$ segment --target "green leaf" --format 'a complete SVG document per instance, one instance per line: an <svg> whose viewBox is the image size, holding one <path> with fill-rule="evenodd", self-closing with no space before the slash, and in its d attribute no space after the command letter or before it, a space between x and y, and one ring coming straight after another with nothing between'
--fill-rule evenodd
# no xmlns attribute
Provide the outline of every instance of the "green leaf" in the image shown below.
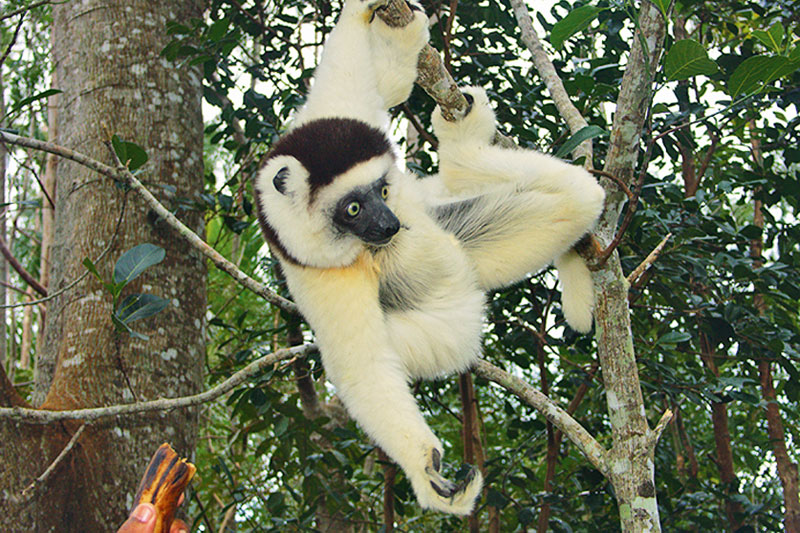
<svg viewBox="0 0 800 533"><path fill-rule="evenodd" d="M118 320L127 325L134 321L147 318L160 312L166 308L169 304L169 300L155 295L147 294L133 294L126 297L120 304L114 313Z"/></svg>
<svg viewBox="0 0 800 533"><path fill-rule="evenodd" d="M575 149L578 145L587 140L600 136L608 135L608 132L598 126L593 125L584 127L568 138L566 142L560 147L556 154L557 157L564 157Z"/></svg>
<svg viewBox="0 0 800 533"><path fill-rule="evenodd" d="M42 92L29 97L25 98L18 103L8 111L7 116L12 114L31 103L41 99L48 98L49 96L61 93L63 91L56 89L49 89Z"/></svg>
<svg viewBox="0 0 800 533"><path fill-rule="evenodd" d="M749 224L742 228L739 232L741 235L750 240L757 239L761 239L763 229L753 224Z"/></svg>
<svg viewBox="0 0 800 533"><path fill-rule="evenodd" d="M114 283L125 285L140 275L146 269L161 262L165 256L165 250L162 248L149 243L143 243L127 251L120 257L115 265L113 277Z"/></svg>
<svg viewBox="0 0 800 533"><path fill-rule="evenodd" d="M728 81L728 92L731 96L735 97L741 94L749 94L758 90L761 86L793 71L798 67L787 58L782 56L758 55L746 59L736 68Z"/></svg>
<svg viewBox="0 0 800 533"><path fill-rule="evenodd" d="M213 42L218 42L227 34L229 26L229 21L226 17L221 19L211 24L208 31L208 38Z"/></svg>
<svg viewBox="0 0 800 533"><path fill-rule="evenodd" d="M553 26L550 37L551 44L557 49L561 49L565 41L574 34L587 28L596 17L603 9L594 6L586 5L573 10L563 19L559 21Z"/></svg>
<svg viewBox="0 0 800 533"><path fill-rule="evenodd" d="M784 37L784 28L778 21L766 31L760 30L753 31L752 35L760 41L772 51L776 53L780 53Z"/></svg>
<svg viewBox="0 0 800 533"><path fill-rule="evenodd" d="M698 75L710 75L716 73L718 68L715 62L709 58L706 50L703 45L696 41L691 39L684 39L674 43L667 54L664 61L665 76L669 80L683 80Z"/></svg>
<svg viewBox="0 0 800 533"><path fill-rule="evenodd" d="M686 332L674 331L670 331L657 340L656 345L675 345L679 343L688 341L691 339L691 335Z"/></svg>
<svg viewBox="0 0 800 533"><path fill-rule="evenodd" d="M113 135L111 141L115 152L120 161L131 171L134 171L142 166L147 162L149 157L144 149L134 143L122 140L117 135Z"/></svg>
<svg viewBox="0 0 800 533"><path fill-rule="evenodd" d="M83 260L83 264L96 278L102 282L104 281L100 275L96 267L92 261L91 261L88 257Z"/></svg>
<svg viewBox="0 0 800 533"><path fill-rule="evenodd" d="M118 294L116 287L109 283L108 283L102 278L93 262L88 258L83 259L83 264L91 274L92 273L115 298Z"/></svg>

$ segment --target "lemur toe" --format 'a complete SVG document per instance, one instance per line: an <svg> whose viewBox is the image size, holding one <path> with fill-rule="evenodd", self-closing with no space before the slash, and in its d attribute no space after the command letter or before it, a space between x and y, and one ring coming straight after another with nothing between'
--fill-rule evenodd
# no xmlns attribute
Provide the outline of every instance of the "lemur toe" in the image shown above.
<svg viewBox="0 0 800 533"><path fill-rule="evenodd" d="M444 478L440 475L436 475L437 481L431 480L430 484L434 491L440 496L444 498L454 498L465 491L466 489L476 477L477 470L475 466L471 466L466 476L457 483L454 483Z"/></svg>
<svg viewBox="0 0 800 533"><path fill-rule="evenodd" d="M418 2L414 0L406 0L406 3L411 10L414 11L419 11L424 13L424 9L419 2Z"/></svg>

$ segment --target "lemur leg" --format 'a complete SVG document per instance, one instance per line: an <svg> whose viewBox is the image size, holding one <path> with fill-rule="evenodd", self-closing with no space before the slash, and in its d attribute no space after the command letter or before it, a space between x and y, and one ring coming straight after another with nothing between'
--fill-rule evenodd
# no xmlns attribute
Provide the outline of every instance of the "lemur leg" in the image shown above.
<svg viewBox="0 0 800 533"><path fill-rule="evenodd" d="M403 363L391 344L383 314L378 301L378 284L377 271L370 255L365 253L353 266L335 269L316 269L285 265L285 273L290 290L315 331L327 374L348 411L362 428L406 473L422 506L456 514L469 514L482 486L482 478L476 469L460 485L450 482L440 475L443 447L426 423L409 388ZM334 321L330 317L342 317Z"/></svg>
<svg viewBox="0 0 800 533"><path fill-rule="evenodd" d="M555 259L564 288L564 312L571 325L582 332L590 329L593 292L590 271L570 247L594 225L603 207L604 191L590 174L580 167L568 164L556 158L530 150L506 149L490 144L495 131L495 119L484 90L468 87L465 91L472 108L459 122L447 122L437 110L433 118L435 133L439 139L440 177L447 190L465 199L437 208L437 215L444 226L457 235L475 264L483 287L489 289L509 284L540 268Z"/></svg>
<svg viewBox="0 0 800 533"><path fill-rule="evenodd" d="M408 2L414 16L413 20L405 26L397 28L389 27L377 16L372 23L371 48L378 90L384 101L386 109L399 105L407 99L410 94L417 76L418 55L429 39L428 19L418 2Z"/></svg>

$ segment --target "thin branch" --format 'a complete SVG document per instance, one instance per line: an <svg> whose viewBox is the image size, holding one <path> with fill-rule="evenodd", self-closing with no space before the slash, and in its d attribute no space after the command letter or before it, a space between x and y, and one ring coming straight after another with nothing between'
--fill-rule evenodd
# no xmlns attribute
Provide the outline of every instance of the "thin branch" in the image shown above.
<svg viewBox="0 0 800 533"><path fill-rule="evenodd" d="M0 252L9 264L27 284L43 296L48 296L47 289L40 284L24 267L13 255L4 239L0 235Z"/></svg>
<svg viewBox="0 0 800 533"><path fill-rule="evenodd" d="M77 278L73 281L57 291L53 292L48 292L47 296L41 299L13 304L0 305L0 309L17 308L19 307L32 306L45 303L70 290L86 278L91 272L87 269ZM119 229L124 218L125 209L127 204L124 196L118 219L114 230L108 244L93 261L94 264L98 264L112 248L116 242L116 238L119 233Z"/></svg>
<svg viewBox="0 0 800 533"><path fill-rule="evenodd" d="M420 136L427 142L429 143L434 150L438 148L438 141L424 128L410 108L407 102L400 105L406 117Z"/></svg>
<svg viewBox="0 0 800 533"><path fill-rule="evenodd" d="M451 47L450 45L452 37L452 29L458 4L458 0L450 0L449 11L448 16L445 22L443 33L444 62L445 68L449 71L452 67L452 62Z"/></svg>
<svg viewBox="0 0 800 533"><path fill-rule="evenodd" d="M531 16L525 3L521 0L509 0L521 32L521 39L530 52L535 66L557 108L567 124L572 134L580 130L588 125L581 113L573 104L552 62L545 51L533 27ZM585 157L585 168L592 168L592 141L590 139L583 142L573 151L575 158Z"/></svg>
<svg viewBox="0 0 800 533"><path fill-rule="evenodd" d="M212 401L233 389L277 362L306 356L318 349L313 343L301 346L279 350L259 358L235 373L229 378L208 390L194 395L135 403L93 408L89 408L66 411L57 411L16 407L0 408L0 418L34 424L45 424L65 420L81 420L88 421L115 416L190 407Z"/></svg>
<svg viewBox="0 0 800 533"><path fill-rule="evenodd" d="M76 151L51 143L18 136L5 131L0 130L0 142L27 147L51 153L76 162L116 181L125 183L142 196L148 205L196 249L208 258L221 270L227 273L242 285L271 303L290 313L300 314L295 304L270 290L264 285L251 278L209 245L181 222L155 198L132 173L123 167L115 169Z"/></svg>
<svg viewBox="0 0 800 533"><path fill-rule="evenodd" d="M662 416L657 424L653 429L651 433L651 444L654 448L661 436L661 435L666 428L669 423L673 418L674 414L669 408L662 415Z"/></svg>
<svg viewBox="0 0 800 533"><path fill-rule="evenodd" d="M607 452L586 429L553 401L524 381L483 360L478 360L472 371L477 375L500 385L540 412L551 422L572 440L594 466L599 471L605 476L609 476L609 467L606 461Z"/></svg>
<svg viewBox="0 0 800 533"><path fill-rule="evenodd" d="M22 501L27 501L32 497L37 486L41 485L46 482L48 478L52 475L58 465L60 464L73 448L84 431L90 424L84 422L72 436L68 443L54 460L42 474L31 482L22 492Z"/></svg>
<svg viewBox="0 0 800 533"><path fill-rule="evenodd" d="M633 200L634 196L633 192L629 188L624 182L624 181L610 173L606 172L602 170L590 169L589 172L593 174L605 177L615 182L626 195L629 200Z"/></svg>
<svg viewBox="0 0 800 533"><path fill-rule="evenodd" d="M668 233L662 240L638 266L631 272L627 278L628 283L633 284L655 261L672 235L672 233Z"/></svg>
<svg viewBox="0 0 800 533"><path fill-rule="evenodd" d="M54 3L64 3L62 2L53 2L50 0L43 0L17 9L8 13L0 14L0 21L7 20L5 19L11 18L21 13L32 10L43 5Z"/></svg>
<svg viewBox="0 0 800 533"><path fill-rule="evenodd" d="M640 171L638 179L632 192L632 197L629 197L625 216L616 233L612 241L595 259L594 268L602 267L621 242L633 218L638 206L638 202L646 176L646 172L651 158L654 141L648 145ZM610 172L602 171L607 175L614 175ZM623 183L621 179L618 183Z"/></svg>
<svg viewBox="0 0 800 533"><path fill-rule="evenodd" d="M2 57L0 57L0 66L2 66L10 54L11 51L16 42L18 35L24 21L24 13L20 18L13 34L11 40L6 49Z"/></svg>

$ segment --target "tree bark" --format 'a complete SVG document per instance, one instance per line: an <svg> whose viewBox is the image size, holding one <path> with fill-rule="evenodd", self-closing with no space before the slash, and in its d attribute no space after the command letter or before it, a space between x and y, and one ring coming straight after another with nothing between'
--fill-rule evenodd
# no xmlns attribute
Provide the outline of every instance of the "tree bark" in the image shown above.
<svg viewBox="0 0 800 533"><path fill-rule="evenodd" d="M36 372L37 389L44 398L43 408L60 410L99 406L191 394L200 390L204 355L205 265L200 255L161 222L137 195L128 195L111 181L72 162L60 161L49 287L55 292L84 273L83 258L91 258L108 280L117 257L134 246L148 241L166 249L166 259L135 280L125 291L154 293L170 300L171 305L156 317L136 323L136 329L150 336L146 342L113 330L111 297L92 276L49 302L41 363ZM203 189L201 77L197 68L177 67L159 57L167 41L166 21L202 17L202 0L174 0L160 3L87 0L54 5L54 63L59 86L58 128L60 143L112 164L105 142L113 133L146 149L150 158L142 173L149 183L175 188L175 196L193 198ZM156 447L167 439L182 456L193 453L197 424L195 410L184 409L101 420L86 428L48 478L25 496L21 492L49 466L83 424L69 421L36 426L9 420L0 421L0 441L4 442L6 463L0 473L0 516L16 518L4 521L4 531L114 531L127 514L143 467ZM204 231L202 213L181 211L180 218L198 233ZM11 405L22 401L0 385L0 404ZM157 186L163 201L169 206L169 197Z"/></svg>
<svg viewBox="0 0 800 533"><path fill-rule="evenodd" d="M613 486L620 513L622 531L660 531L660 527L654 480L654 450L659 434L648 427L633 346L628 299L629 286L620 264L618 253L614 251L594 275L596 296L596 334L614 446L609 452L609 479ZM614 176L625 184L632 185L639 155L641 135L651 101L652 84L662 51L665 33L665 20L659 8L645 0L641 5L637 29L631 41L631 51L623 78L614 118L604 172ZM605 210L598 224L596 235L606 246L613 242L621 209L627 197L614 183L603 179L607 193Z"/></svg>

